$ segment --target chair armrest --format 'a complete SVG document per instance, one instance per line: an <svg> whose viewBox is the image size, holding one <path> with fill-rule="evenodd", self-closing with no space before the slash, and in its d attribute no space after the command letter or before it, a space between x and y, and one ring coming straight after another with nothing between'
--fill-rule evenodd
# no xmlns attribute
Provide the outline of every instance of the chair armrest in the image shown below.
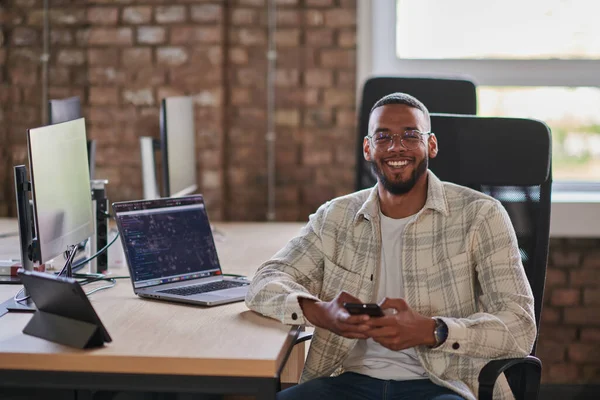
<svg viewBox="0 0 600 400"><path fill-rule="evenodd" d="M520 358L495 360L488 362L481 371L478 378L479 384L479 390L478 399L483 400L492 400L494 384L501 373L517 370L521 370L521 374L525 380L519 384L519 393L514 393L516 399L534 400L537 399L540 385L542 364L540 360L533 356L526 356L528 357Z"/></svg>
<svg viewBox="0 0 600 400"><path fill-rule="evenodd" d="M312 332L306 332L302 331L304 332L300 332L298 337L296 340L295 344L297 344L312 339Z"/></svg>

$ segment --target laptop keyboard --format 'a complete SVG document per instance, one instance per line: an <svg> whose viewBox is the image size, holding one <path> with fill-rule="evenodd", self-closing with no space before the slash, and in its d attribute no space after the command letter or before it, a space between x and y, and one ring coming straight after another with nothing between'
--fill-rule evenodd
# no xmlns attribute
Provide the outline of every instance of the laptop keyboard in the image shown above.
<svg viewBox="0 0 600 400"><path fill-rule="evenodd" d="M197 294L232 288L249 285L249 282L227 281L218 281L199 285L186 286L180 288L176 288L159 291L159 293L163 293L172 294L183 296L189 296Z"/></svg>

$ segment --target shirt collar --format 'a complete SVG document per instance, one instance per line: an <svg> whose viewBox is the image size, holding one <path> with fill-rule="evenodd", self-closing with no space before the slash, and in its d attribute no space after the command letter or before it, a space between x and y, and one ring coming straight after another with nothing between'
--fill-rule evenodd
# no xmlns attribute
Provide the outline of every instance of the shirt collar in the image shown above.
<svg viewBox="0 0 600 400"><path fill-rule="evenodd" d="M446 216L449 214L449 209L446 195L444 185L442 182L432 171L428 170L428 193L426 202L423 209L431 209L439 212Z"/></svg>
<svg viewBox="0 0 600 400"><path fill-rule="evenodd" d="M423 209L430 209L441 213L446 216L449 214L445 190L443 184L435 174L428 169L428 189L426 202ZM377 183L371 190L367 199L363 204L355 216L354 221L357 222L363 219L370 221L379 219L379 214L380 208L379 204L378 187L379 183Z"/></svg>

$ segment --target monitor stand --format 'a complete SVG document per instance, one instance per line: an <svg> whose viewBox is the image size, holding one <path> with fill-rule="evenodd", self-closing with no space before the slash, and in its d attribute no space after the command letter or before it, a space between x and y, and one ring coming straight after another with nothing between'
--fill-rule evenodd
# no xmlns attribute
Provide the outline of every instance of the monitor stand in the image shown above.
<svg viewBox="0 0 600 400"><path fill-rule="evenodd" d="M4 308L9 311L16 312L33 312L38 311L33 301L29 297L27 300L19 301L15 300L14 295L13 297L4 302L0 307L0 314ZM68 258L61 272L65 271L65 276L68 278L72 278L72 263L76 253L78 249L76 244L73 246L69 246L68 252L69 252ZM19 292L20 298L24 298L28 296L26 288Z"/></svg>
<svg viewBox="0 0 600 400"><path fill-rule="evenodd" d="M3 308L11 312L34 312L38 309L35 306L34 302L30 299L19 302L15 301L14 298L10 298L0 305L0 315Z"/></svg>

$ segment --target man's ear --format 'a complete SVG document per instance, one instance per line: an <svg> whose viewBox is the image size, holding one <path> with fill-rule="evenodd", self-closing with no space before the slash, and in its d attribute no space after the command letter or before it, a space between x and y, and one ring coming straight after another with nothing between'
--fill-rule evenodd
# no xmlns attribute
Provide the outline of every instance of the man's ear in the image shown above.
<svg viewBox="0 0 600 400"><path fill-rule="evenodd" d="M429 135L428 142L429 158L434 158L437 156L438 152L438 145L436 136L433 133Z"/></svg>
<svg viewBox="0 0 600 400"><path fill-rule="evenodd" d="M368 137L366 136L365 135L363 142L363 154L366 161L373 161L371 160L370 149L370 141Z"/></svg>

